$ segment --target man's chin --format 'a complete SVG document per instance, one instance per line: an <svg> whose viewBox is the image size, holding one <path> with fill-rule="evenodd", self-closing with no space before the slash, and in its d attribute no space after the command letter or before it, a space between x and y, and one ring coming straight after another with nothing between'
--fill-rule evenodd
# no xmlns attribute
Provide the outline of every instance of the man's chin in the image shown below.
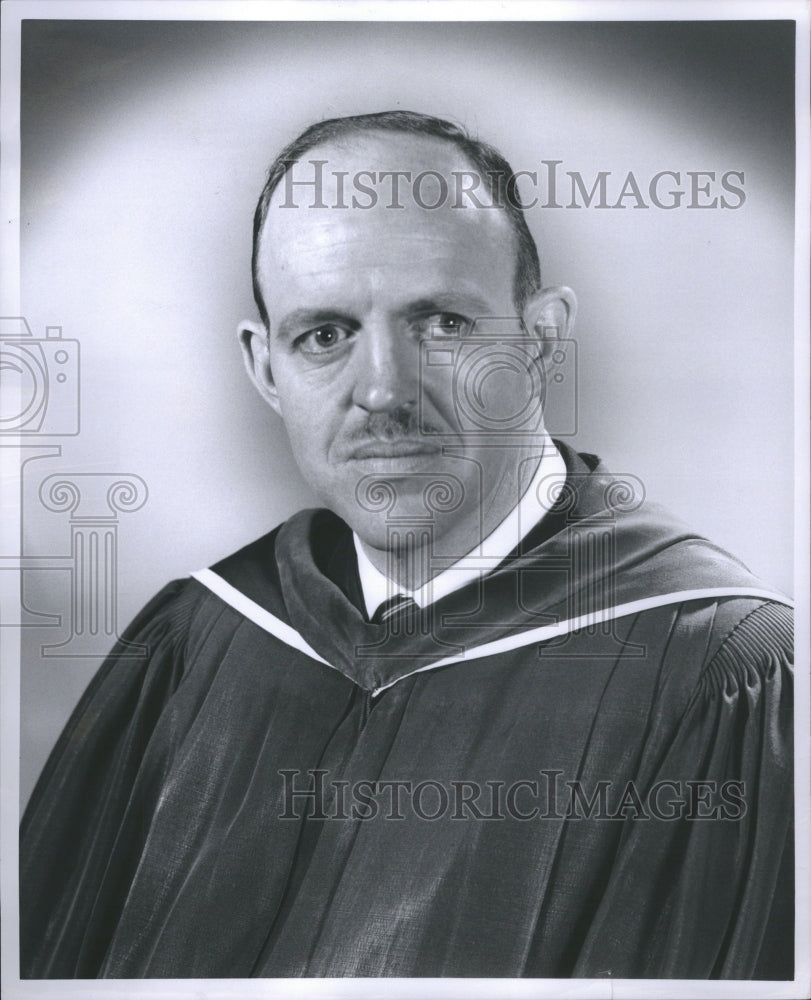
<svg viewBox="0 0 811 1000"><path fill-rule="evenodd" d="M472 488L469 465L456 462L437 452L426 452L412 455L375 456L343 463L339 474L329 484L329 488L319 490L323 502L346 522L367 545L381 549L391 548L395 536L402 537L404 531L410 531L456 518L471 506ZM477 501L481 490L475 489Z"/></svg>
<svg viewBox="0 0 811 1000"><path fill-rule="evenodd" d="M367 506L363 506L359 503L350 507L344 506L338 513L366 546L382 551L399 548L404 544L408 544L404 536L422 534L420 530L431 524L431 519L426 514L426 506L420 495L410 498L400 495L392 506L388 506L389 494L382 491L370 490L365 499ZM371 511L367 508L378 501L383 509ZM423 541L413 536L411 544L421 545Z"/></svg>
<svg viewBox="0 0 811 1000"><path fill-rule="evenodd" d="M377 550L386 551L391 541L390 537L392 528L391 518L385 512L373 513L358 507L340 510L339 514L366 547Z"/></svg>

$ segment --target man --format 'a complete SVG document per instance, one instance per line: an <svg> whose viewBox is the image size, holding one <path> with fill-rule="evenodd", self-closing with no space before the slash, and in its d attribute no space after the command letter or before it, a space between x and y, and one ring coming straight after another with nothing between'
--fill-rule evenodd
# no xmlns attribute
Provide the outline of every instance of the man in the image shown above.
<svg viewBox="0 0 811 1000"><path fill-rule="evenodd" d="M283 151L272 166L254 218L254 285L261 321L242 324L240 338L251 379L285 423L299 466L327 509L301 512L257 542L194 577L171 584L143 610L126 637L150 647L148 660L111 657L89 688L46 767L23 822L21 884L22 974L33 977L402 976L793 978L790 612L787 601L754 579L738 562L648 502L634 477L614 479L597 460L550 441L540 401L571 332L576 300L568 288L545 288L508 162L448 122L404 111L315 124Z"/></svg>

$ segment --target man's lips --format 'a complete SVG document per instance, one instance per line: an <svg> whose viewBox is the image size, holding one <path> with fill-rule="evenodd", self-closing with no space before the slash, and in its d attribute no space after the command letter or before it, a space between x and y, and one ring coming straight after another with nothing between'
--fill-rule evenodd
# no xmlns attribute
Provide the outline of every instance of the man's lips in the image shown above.
<svg viewBox="0 0 811 1000"><path fill-rule="evenodd" d="M436 444L421 439L403 438L404 439L383 440L377 439L361 443L350 451L348 457L355 460L372 459L387 459L438 454L440 450Z"/></svg>

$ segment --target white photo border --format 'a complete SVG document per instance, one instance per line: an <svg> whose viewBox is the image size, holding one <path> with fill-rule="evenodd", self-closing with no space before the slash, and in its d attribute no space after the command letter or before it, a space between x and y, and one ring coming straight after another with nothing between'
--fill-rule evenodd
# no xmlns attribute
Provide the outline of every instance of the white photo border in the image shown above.
<svg viewBox="0 0 811 1000"><path fill-rule="evenodd" d="M254 980L20 981L17 914L20 642L15 629L0 629L2 648L2 912L2 993L11 1000L36 997L87 998L174 997L178 998L319 997L514 997L650 998L655 997L799 997L811 994L811 916L811 828L809 801L809 650L811 646L808 611L811 600L809 585L809 368L809 246L811 242L809 195L809 4L805 2L666 2L654 4L633 0L610 2L491 3L353 2L187 2L171 0L125 0L101 3L72 0L10 0L2 5L2 203L0 316L20 316L19 225L20 32L22 19L93 20L404 20L526 20L530 21L697 20L792 20L796 22L795 361L795 451L797 472L795 498L795 596L798 613L796 645L798 653L796 723L796 962L794 982L717 982L669 980L526 980L474 979ZM20 597L12 574L0 574L3 600L11 607ZM3 517L14 524L13 489L7 489ZM6 487L17 471L7 468L3 472Z"/></svg>

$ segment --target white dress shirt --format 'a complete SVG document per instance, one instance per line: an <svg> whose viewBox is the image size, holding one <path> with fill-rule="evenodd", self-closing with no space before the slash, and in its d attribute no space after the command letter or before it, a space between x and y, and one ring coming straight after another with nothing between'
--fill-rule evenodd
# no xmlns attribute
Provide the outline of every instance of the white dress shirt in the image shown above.
<svg viewBox="0 0 811 1000"><path fill-rule="evenodd" d="M409 590L399 585L377 569L366 554L357 535L353 533L361 585L367 613L370 619L381 604L398 594L411 597L419 607L426 607L496 568L520 543L530 530L536 526L554 503L559 490L565 482L566 466L551 438L546 437L539 463L531 482L516 505L488 536L461 558L415 590Z"/></svg>

